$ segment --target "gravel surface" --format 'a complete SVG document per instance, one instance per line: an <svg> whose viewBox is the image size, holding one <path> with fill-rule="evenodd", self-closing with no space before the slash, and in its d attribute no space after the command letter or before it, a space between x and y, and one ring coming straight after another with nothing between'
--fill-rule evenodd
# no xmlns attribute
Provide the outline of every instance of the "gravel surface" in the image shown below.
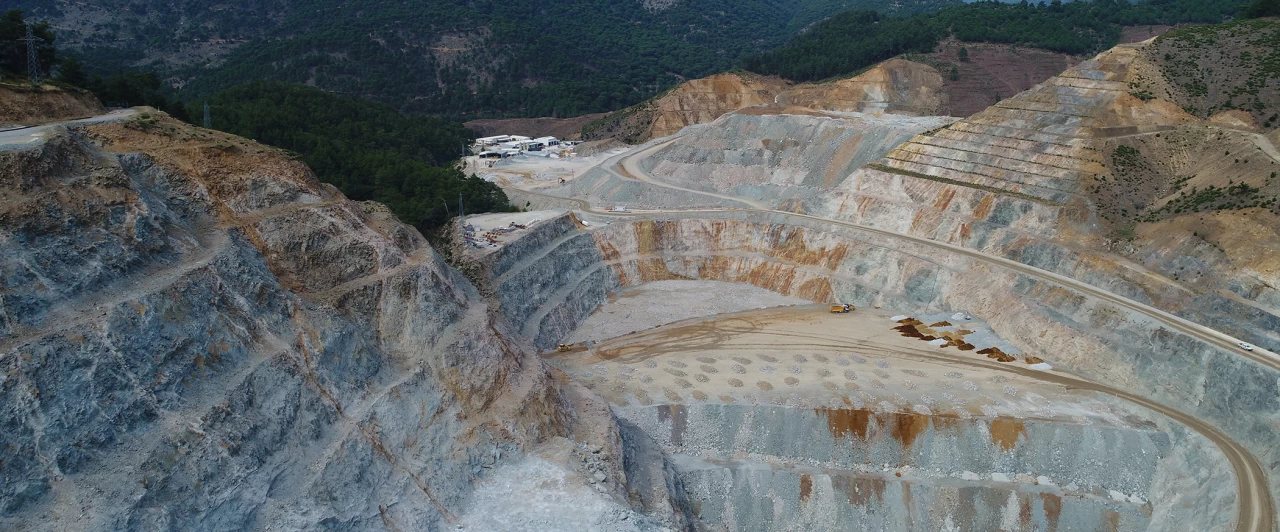
<svg viewBox="0 0 1280 532"><path fill-rule="evenodd" d="M596 311L571 334L566 343L597 342L666 324L688 319L749 310L791 305L805 305L813 303L803 299L785 296L748 284L713 281L657 281L630 288Z"/></svg>

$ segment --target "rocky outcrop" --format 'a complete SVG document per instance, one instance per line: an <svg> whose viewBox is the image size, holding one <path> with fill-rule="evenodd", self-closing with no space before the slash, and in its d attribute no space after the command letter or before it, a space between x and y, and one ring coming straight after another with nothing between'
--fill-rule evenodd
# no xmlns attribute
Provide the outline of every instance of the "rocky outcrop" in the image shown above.
<svg viewBox="0 0 1280 532"><path fill-rule="evenodd" d="M23 126L93 116L104 113L105 109L99 100L89 92L77 89L65 89L48 86L34 87L27 85L0 84L0 127L11 126Z"/></svg>
<svg viewBox="0 0 1280 532"><path fill-rule="evenodd" d="M0 360L5 376L0 388L0 444L9 450L0 465L0 526L7 529L439 529L460 519L473 489L523 456L559 456L563 476L598 475L588 490L599 496L597 525L608 530L610 520L688 526L662 470L624 464L628 448L611 416L590 393L555 376L461 274L446 264L415 230L401 223L379 204L350 202L331 187L320 184L301 162L252 142L161 119L53 130L46 141L0 153L0 316L4 316ZM630 479L648 491L641 499L629 494L628 475L656 474L655 480ZM568 448L597 448L596 454L564 451ZM630 509L658 511L654 519Z"/></svg>

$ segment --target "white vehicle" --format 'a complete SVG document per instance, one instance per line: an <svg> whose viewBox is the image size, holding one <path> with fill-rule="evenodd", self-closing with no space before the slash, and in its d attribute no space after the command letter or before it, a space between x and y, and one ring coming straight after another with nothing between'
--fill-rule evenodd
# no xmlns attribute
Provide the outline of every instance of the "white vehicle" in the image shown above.
<svg viewBox="0 0 1280 532"><path fill-rule="evenodd" d="M1239 342L1238 344L1240 348L1241 348L1247 351L1253 351L1254 347L1254 346L1248 343L1244 342Z"/></svg>

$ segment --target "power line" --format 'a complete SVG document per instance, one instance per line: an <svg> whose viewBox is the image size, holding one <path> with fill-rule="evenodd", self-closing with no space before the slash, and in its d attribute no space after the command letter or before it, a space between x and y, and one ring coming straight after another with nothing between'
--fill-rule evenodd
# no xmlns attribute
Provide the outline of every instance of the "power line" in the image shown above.
<svg viewBox="0 0 1280 532"><path fill-rule="evenodd" d="M39 85L41 82L39 58L36 44L37 40L33 33L32 26L26 23L26 33L24 38L19 40L27 43L27 54L28 80L35 85Z"/></svg>

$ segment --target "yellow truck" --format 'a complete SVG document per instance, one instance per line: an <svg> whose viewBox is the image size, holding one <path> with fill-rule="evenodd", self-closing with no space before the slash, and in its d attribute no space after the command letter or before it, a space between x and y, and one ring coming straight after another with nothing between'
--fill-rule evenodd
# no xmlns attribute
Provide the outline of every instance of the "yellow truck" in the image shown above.
<svg viewBox="0 0 1280 532"><path fill-rule="evenodd" d="M843 305L831 305L829 309L829 313L847 313L855 309L852 305L845 304Z"/></svg>

